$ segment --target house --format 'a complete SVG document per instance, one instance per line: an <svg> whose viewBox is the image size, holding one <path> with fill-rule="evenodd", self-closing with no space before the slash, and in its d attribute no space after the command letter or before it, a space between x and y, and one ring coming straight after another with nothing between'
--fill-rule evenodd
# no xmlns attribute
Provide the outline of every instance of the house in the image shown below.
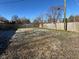
<svg viewBox="0 0 79 59"><path fill-rule="evenodd" d="M1 20L0 19L0 24L4 24L5 22Z"/></svg>

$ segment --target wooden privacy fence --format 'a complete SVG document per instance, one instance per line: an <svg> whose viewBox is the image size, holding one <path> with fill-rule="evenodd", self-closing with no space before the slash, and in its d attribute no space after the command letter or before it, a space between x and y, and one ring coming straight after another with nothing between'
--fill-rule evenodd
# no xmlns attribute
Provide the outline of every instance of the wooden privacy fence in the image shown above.
<svg viewBox="0 0 79 59"><path fill-rule="evenodd" d="M64 23L55 23L57 24L51 23L45 23L44 25L43 23L43 28L53 29L60 30L64 30ZM67 25L67 30L70 31L74 31L79 32L79 22L68 22ZM39 27L41 28L41 26L42 28L41 23Z"/></svg>

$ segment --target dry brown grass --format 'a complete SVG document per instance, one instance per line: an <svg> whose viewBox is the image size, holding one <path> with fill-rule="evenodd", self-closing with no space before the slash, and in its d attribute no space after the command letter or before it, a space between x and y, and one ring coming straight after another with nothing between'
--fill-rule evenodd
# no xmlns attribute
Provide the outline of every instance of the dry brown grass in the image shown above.
<svg viewBox="0 0 79 59"><path fill-rule="evenodd" d="M54 31L56 30L52 31L46 31L42 30L44 31L40 30L42 31L36 30L36 31L34 30L30 32L25 31L27 32L17 32L13 37L11 41L12 42L9 46L5 53L2 54L0 58L3 59L79 59L79 43L78 45L79 41L79 33L68 32L62 31Z"/></svg>

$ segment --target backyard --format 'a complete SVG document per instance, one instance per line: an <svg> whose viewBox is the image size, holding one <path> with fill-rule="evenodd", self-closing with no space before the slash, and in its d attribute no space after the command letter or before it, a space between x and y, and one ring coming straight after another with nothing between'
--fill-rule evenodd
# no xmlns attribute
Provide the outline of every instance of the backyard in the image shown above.
<svg viewBox="0 0 79 59"><path fill-rule="evenodd" d="M10 43L5 50L0 56L0 59L79 59L79 33L73 32L59 31L47 29L46 29L30 28L28 29L18 29L13 36L12 35L10 39L9 37L9 41Z"/></svg>
<svg viewBox="0 0 79 59"><path fill-rule="evenodd" d="M79 59L79 7L79 0L1 0L0 3L0 59Z"/></svg>

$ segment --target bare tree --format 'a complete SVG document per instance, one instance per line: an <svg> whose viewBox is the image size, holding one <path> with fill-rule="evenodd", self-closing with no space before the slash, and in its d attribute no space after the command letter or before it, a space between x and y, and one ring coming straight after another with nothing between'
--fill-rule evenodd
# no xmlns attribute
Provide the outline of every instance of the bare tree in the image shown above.
<svg viewBox="0 0 79 59"><path fill-rule="evenodd" d="M40 23L43 28L43 23L44 19L43 21L43 16L41 15L37 17L38 22L39 20L39 25Z"/></svg>
<svg viewBox="0 0 79 59"><path fill-rule="evenodd" d="M17 23L19 18L17 15L13 15L15 16L12 16L11 21Z"/></svg>
<svg viewBox="0 0 79 59"><path fill-rule="evenodd" d="M39 27L39 20L35 19L33 22L33 26L35 27Z"/></svg>
<svg viewBox="0 0 79 59"><path fill-rule="evenodd" d="M62 6L52 6L54 7L50 7L51 16L54 23L56 23L58 21L62 14L63 9L64 10Z"/></svg>
<svg viewBox="0 0 79 59"><path fill-rule="evenodd" d="M41 16L39 16L37 17L36 18L33 22L33 23L35 27L39 27L40 23L41 24L43 28L43 17Z"/></svg>
<svg viewBox="0 0 79 59"><path fill-rule="evenodd" d="M53 20L52 15L48 14L46 14L48 18L48 23L52 23L53 22L52 18Z"/></svg>
<svg viewBox="0 0 79 59"><path fill-rule="evenodd" d="M60 22L60 18L61 18L63 13L62 13L64 9L62 6L54 6L49 8L50 12L48 14L48 22L53 22L54 23L56 28L57 28L56 24L59 19Z"/></svg>

